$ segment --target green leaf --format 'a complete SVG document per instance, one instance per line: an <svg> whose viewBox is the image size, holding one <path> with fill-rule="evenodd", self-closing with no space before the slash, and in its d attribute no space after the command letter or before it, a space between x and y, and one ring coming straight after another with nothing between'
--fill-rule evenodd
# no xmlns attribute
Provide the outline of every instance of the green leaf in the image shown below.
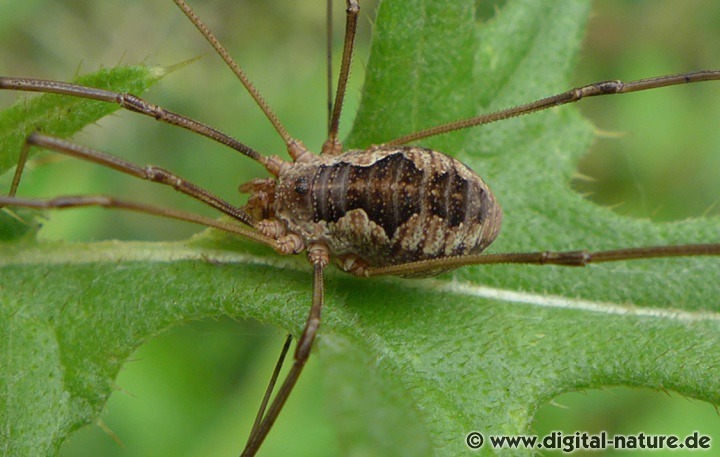
<svg viewBox="0 0 720 457"><path fill-rule="evenodd" d="M509 266L470 267L429 280L360 280L330 271L327 280L326 307L316 355L323 367L326 393L342 455L457 455L466 451L465 434L475 430L484 434L527 433L538 407L561 393L606 386L648 386L720 405L719 260L697 258L630 262L579 268ZM141 343L171 326L195 319L223 316L258 319L298 333L304 323L310 299L310 270L303 258L281 258L265 249L209 232L184 242L39 243L29 240L5 244L0 251L0 345L3 451L11 455L52 455L72 431L96 419L115 387L114 381L126 360ZM510 106L566 90L589 10L588 2L508 1L491 21L477 25L472 1L442 0L384 1L378 10L361 106L347 146L362 147L445 121ZM505 212L504 230L490 249L495 252L613 248L643 245L718 241L717 217L660 224L626 218L586 201L569 187L578 160L593 141L592 127L571 107L565 107L421 142L457 157L481 174L495 192Z"/></svg>

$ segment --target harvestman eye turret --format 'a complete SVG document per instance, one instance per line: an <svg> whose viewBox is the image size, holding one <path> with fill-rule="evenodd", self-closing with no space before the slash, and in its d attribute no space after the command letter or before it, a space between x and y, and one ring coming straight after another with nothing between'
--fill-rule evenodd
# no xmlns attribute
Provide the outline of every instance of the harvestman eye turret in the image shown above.
<svg viewBox="0 0 720 457"><path fill-rule="evenodd" d="M92 206L129 210L196 223L221 230L262 243L285 255L306 252L313 269L313 293L309 316L298 340L291 369L272 399L277 375L292 341L288 336L242 455L254 455L269 432L305 366L320 325L323 302L323 271L332 260L345 271L360 277L391 275L411 277L432 275L466 265L505 263L582 266L592 263L659 257L720 256L719 243L669 246L646 246L594 252L582 251L482 254L500 232L502 213L499 202L481 178L469 167L441 152L407 144L436 135L468 128L571 103L587 97L633 92L674 85L720 79L720 70L713 70L643 79L629 82L605 81L580 87L524 105L442 125L394 139L368 149L344 151L337 135L353 53L359 6L358 0L347 0L345 37L341 68L333 102L329 103L328 135L319 156L307 150L302 143L290 135L239 66L184 0L173 0L236 75L284 141L292 161L263 155L229 136L209 126L150 103L134 95L52 81L24 78L0 77L0 89L53 93L115 103L121 107L200 134L238 151L263 165L272 177L241 184L241 190L250 194L247 205L240 208L163 168L143 166L42 133L32 133L25 141L8 196L0 197L0 205L52 209ZM55 197L47 200L29 199L15 196L30 148L34 146L79 158L143 179L171 186L179 192L213 207L237 222L223 222L191 213L97 195Z"/></svg>

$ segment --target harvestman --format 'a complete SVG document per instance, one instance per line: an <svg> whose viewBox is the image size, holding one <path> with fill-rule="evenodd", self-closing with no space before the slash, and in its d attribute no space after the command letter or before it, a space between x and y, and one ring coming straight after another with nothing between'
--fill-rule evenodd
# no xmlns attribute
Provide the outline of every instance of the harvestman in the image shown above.
<svg viewBox="0 0 720 457"><path fill-rule="evenodd" d="M353 53L359 6L358 0L347 0L346 23L342 61L334 101L329 102L328 135L319 156L308 151L301 142L291 137L239 66L184 0L173 0L237 76L284 141L292 161L262 154L214 128L147 102L137 96L54 81L23 78L0 77L0 89L54 93L108 102L203 135L238 151L263 165L273 178L255 179L240 188L251 195L246 206L238 207L164 169L150 166L142 167L119 158L38 132L28 136L22 150L8 196L0 197L0 205L52 209L92 206L121 209L187 221L215 228L268 245L283 255L306 251L314 273L312 304L304 330L298 341L293 364L273 399L272 392L292 337L287 338L242 455L254 455L266 437L293 388L309 356L319 326L323 299L323 270L333 258L343 271L362 277L386 275L429 276L465 265L508 263L578 266L601 262L660 257L720 255L720 243L639 247L594 252L580 251L480 254L499 233L502 212L494 196L478 175L458 161L442 153L405 144L436 135L502 120L595 96L633 92L674 85L720 79L720 69L630 81L604 81L580 87L524 105L430 128L391 140L367 150L344 152L337 136L342 106ZM139 178L168 185L234 219L233 224L182 211L97 195L65 196L44 200L15 197L29 149L32 145L93 162Z"/></svg>

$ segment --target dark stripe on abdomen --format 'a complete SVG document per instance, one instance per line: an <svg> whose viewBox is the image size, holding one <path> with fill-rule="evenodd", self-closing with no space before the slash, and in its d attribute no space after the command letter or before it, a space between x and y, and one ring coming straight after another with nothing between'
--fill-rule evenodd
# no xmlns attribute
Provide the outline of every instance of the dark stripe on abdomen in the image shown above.
<svg viewBox="0 0 720 457"><path fill-rule="evenodd" d="M414 164L401 153L387 156L368 166L353 165L346 162L320 166L314 176L311 184L314 222L336 222L348 212L355 209L362 209L372 221L383 228L388 238L392 238L397 228L413 215L420 212L419 189L423 174Z"/></svg>
<svg viewBox="0 0 720 457"><path fill-rule="evenodd" d="M343 161L334 164L319 166L313 178L311 186L314 222L336 222L351 210L362 209L374 223L381 226L390 240L397 229L415 214L420 214L422 220L434 216L443 219L446 227L451 228L481 222L485 216L483 207L487 200L483 188L462 178L454 163L429 150L422 171L401 151L385 157L367 166L354 165Z"/></svg>

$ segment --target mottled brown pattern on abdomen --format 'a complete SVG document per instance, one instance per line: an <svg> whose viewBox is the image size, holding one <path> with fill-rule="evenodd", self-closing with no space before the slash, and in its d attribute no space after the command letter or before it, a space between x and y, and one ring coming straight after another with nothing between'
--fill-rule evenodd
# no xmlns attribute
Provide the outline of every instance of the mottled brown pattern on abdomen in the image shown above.
<svg viewBox="0 0 720 457"><path fill-rule="evenodd" d="M326 243L334 255L355 254L374 266L390 265L451 255L478 253L493 241L499 230L501 215L500 208L484 182L472 170L453 158L432 150L414 147L378 148L367 151L351 151L340 156L319 158L318 163L295 167L280 179L276 208L277 216L286 223L288 230L300 234L307 242L320 241Z"/></svg>

